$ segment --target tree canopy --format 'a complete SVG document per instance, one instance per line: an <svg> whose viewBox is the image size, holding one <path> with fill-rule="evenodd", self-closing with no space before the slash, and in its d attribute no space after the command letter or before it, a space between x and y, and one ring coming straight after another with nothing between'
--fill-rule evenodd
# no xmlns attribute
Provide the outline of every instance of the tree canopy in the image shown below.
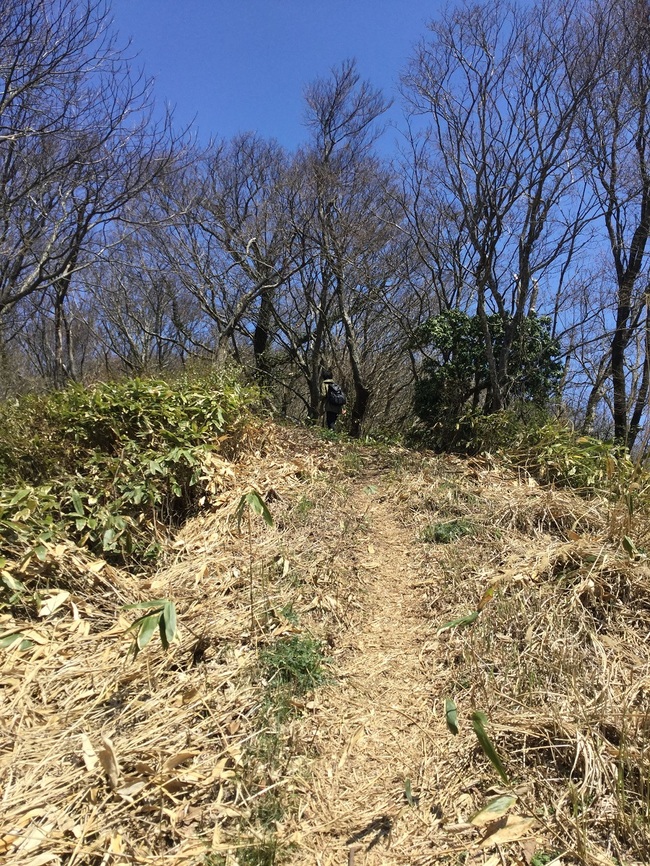
<svg viewBox="0 0 650 866"><path fill-rule="evenodd" d="M0 366L4 394L112 375L178 369L196 359L237 362L268 390L276 409L297 420L319 417L319 369L332 368L351 396L348 429L355 435L374 427L404 428L418 414L467 405L491 414L517 400L542 405L559 389L555 405L586 432L613 437L631 447L649 432L650 352L646 252L650 223L650 112L650 13L640 0L576 0L572 3L458 2L435 15L403 66L401 144L391 160L377 145L385 131L386 99L349 59L305 87L305 141L292 152L252 132L199 147L191 134L154 109L152 84L133 72L102 0L0 0Z"/></svg>

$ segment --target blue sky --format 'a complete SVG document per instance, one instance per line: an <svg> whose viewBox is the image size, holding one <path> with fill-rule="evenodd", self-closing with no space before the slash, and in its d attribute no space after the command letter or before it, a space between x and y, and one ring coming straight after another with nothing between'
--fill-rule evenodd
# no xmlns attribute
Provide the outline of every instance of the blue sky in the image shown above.
<svg viewBox="0 0 650 866"><path fill-rule="evenodd" d="M157 102L174 104L178 126L194 121L201 140L205 141L211 136L228 138L241 131L253 130L292 149L305 140L303 89L314 78L327 76L332 67L349 58L356 58L360 74L396 100L389 119L399 121L400 114L397 81L417 41L426 34L426 22L435 16L442 0L111 0L114 24L122 39L131 38L130 55L137 55L134 64L156 79L155 91ZM393 136L388 131L383 147L389 146Z"/></svg>

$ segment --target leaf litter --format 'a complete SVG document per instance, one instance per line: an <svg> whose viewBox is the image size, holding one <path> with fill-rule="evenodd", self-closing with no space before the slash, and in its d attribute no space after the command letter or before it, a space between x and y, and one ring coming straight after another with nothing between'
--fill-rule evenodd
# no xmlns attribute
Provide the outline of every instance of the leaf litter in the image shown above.
<svg viewBox="0 0 650 866"><path fill-rule="evenodd" d="M432 864L460 857L469 864L532 863L637 864L648 860L650 689L650 572L644 551L646 524L631 531L624 513L609 503L538 485L490 460L416 455L396 447L378 449L322 441L309 432L268 425L249 431L238 454L215 460L214 500L175 537L158 572L135 578L68 545L48 548L27 567L49 574L49 585L32 617L0 614L0 637L17 635L0 650L2 745L0 754L1 858L8 864L150 863L297 863ZM280 724L270 717L258 651L299 634L315 635L327 650L331 675L313 695L291 700L291 712ZM150 640L135 659L129 655L134 617L125 608L153 597L175 603L178 637L165 652L159 640ZM238 503L255 490L274 521L252 519L252 541L237 527ZM424 543L426 525L463 519L473 530L447 544Z"/></svg>

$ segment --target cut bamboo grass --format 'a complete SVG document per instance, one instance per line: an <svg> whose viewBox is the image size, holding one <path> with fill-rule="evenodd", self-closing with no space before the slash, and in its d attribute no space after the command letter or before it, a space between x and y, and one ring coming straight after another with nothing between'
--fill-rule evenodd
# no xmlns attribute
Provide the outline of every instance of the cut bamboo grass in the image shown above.
<svg viewBox="0 0 650 866"><path fill-rule="evenodd" d="M321 441L310 433L262 424L241 432L237 448L216 461L212 509L189 522L171 543L160 571L137 578L87 557L71 545L49 551L41 567L43 616L2 617L2 633L21 633L32 645L1 650L0 858L11 866L39 863L94 864L129 862L234 866L271 853L278 863L343 863L354 850L357 863L422 866L461 856L465 864L553 862L630 865L647 861L650 763L650 571L642 548L645 529L638 514L632 548L623 547L621 531L630 525L610 502L543 487L491 460L419 455L398 448L374 449L337 464L347 445ZM316 693L299 697L281 724L265 708L269 689L251 633L248 569L252 547L254 578L267 588L253 599L260 650L306 632L328 648L333 675ZM133 615L124 606L153 598L170 599L178 612L179 641L166 652L153 640L133 662L127 659ZM250 540L237 534L236 506L250 489L258 490L275 518L273 528L252 523ZM456 519L470 521L477 531L443 544L418 542L424 525ZM488 831L470 820L498 797L514 798L514 821ZM509 779L505 784L477 741L471 715L484 711L490 738ZM481 612L470 624L438 633L439 627L471 612ZM447 729L446 700L454 701L457 736Z"/></svg>

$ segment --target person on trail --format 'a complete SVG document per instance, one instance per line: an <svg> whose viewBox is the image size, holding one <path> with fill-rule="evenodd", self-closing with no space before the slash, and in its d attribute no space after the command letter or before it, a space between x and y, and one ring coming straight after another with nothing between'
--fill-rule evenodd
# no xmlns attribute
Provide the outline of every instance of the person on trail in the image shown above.
<svg viewBox="0 0 650 866"><path fill-rule="evenodd" d="M346 400L345 394L340 386L334 382L330 368L321 370L321 410L324 414L324 426L328 429L334 429L339 415L343 410Z"/></svg>

